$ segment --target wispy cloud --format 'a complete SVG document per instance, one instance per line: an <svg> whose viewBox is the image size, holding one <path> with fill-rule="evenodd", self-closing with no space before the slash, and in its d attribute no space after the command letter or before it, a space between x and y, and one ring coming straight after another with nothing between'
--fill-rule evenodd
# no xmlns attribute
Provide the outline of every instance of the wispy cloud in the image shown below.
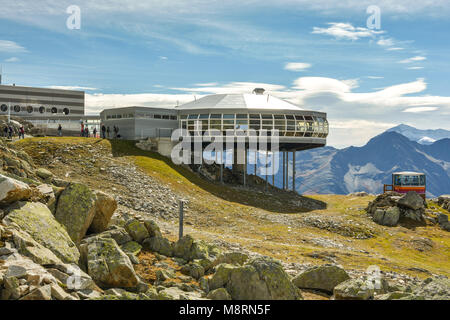
<svg viewBox="0 0 450 320"><path fill-rule="evenodd" d="M406 64L415 62L422 61L426 60L427 58L423 56L417 56L413 57L399 61L399 63Z"/></svg>
<svg viewBox="0 0 450 320"><path fill-rule="evenodd" d="M424 67L420 66L416 66L412 67L409 67L406 69L411 70L417 70L424 69Z"/></svg>
<svg viewBox="0 0 450 320"><path fill-rule="evenodd" d="M438 110L438 107L411 107L413 108L408 108L402 111L402 112L411 113L417 113L428 112Z"/></svg>
<svg viewBox="0 0 450 320"><path fill-rule="evenodd" d="M338 39L357 40L361 38L371 38L384 33L384 31L380 30L379 31L362 27L356 27L349 23L339 23L333 22L327 24L331 26L327 28L314 27L312 33L315 34L325 34L330 35Z"/></svg>
<svg viewBox="0 0 450 320"><path fill-rule="evenodd" d="M5 40L0 40L0 52L18 53L27 51L24 47L13 41Z"/></svg>
<svg viewBox="0 0 450 320"><path fill-rule="evenodd" d="M389 47L391 48L387 48L386 50L391 51L400 51L405 49L401 47Z"/></svg>
<svg viewBox="0 0 450 320"><path fill-rule="evenodd" d="M48 86L48 88L53 89L71 90L81 90L92 91L96 91L100 89L91 87L78 86Z"/></svg>
<svg viewBox="0 0 450 320"><path fill-rule="evenodd" d="M298 62L288 62L290 63L286 63L284 67L285 70L294 71L298 72L299 71L303 71L311 67L312 65L308 63Z"/></svg>
<svg viewBox="0 0 450 320"><path fill-rule="evenodd" d="M3 60L6 62L11 63L20 61L20 59L16 57L10 57L10 58Z"/></svg>

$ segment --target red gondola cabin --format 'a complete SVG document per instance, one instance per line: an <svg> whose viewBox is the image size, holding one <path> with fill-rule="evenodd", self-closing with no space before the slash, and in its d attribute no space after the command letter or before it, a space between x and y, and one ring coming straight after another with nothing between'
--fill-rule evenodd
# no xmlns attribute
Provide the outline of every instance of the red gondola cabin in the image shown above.
<svg viewBox="0 0 450 320"><path fill-rule="evenodd" d="M421 173L413 172L394 172L392 175L392 185L384 184L384 192L390 191L394 191L400 193L406 193L410 191L416 192L425 199L426 191L426 179L425 174Z"/></svg>

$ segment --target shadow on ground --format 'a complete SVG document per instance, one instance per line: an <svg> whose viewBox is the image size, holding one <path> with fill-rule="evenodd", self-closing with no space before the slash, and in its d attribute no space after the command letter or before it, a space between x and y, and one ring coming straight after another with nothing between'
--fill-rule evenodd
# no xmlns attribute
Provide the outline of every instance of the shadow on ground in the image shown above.
<svg viewBox="0 0 450 320"><path fill-rule="evenodd" d="M135 146L135 142L124 140L110 140L113 157L128 156L141 156L150 158L154 160L159 160L189 181L207 192L226 201L234 202L259 208L272 212L281 213L297 213L308 212L314 210L326 209L326 203L322 201L299 195L289 191L284 191L280 190L272 193L263 193L239 187L233 187L229 185L224 185L206 180L201 177L187 168L173 163L170 159L155 152L141 150Z"/></svg>

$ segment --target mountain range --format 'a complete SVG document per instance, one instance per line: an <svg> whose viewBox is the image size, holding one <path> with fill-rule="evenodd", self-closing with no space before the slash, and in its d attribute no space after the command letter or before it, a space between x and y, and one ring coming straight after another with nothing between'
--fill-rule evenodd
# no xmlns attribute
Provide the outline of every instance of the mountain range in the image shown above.
<svg viewBox="0 0 450 320"><path fill-rule="evenodd" d="M427 179L427 196L431 197L443 194L450 194L450 131L444 130L421 130L401 124L373 138L365 145L361 147L350 147L343 149L337 149L329 146L305 151L296 152L296 190L302 194L346 194L361 191L377 194L383 192L383 184L390 184L392 173L398 171L413 171L426 173ZM282 169L275 175L275 182L277 186L282 186ZM434 139L442 138L436 141L431 142L423 137ZM289 185L292 187L292 180Z"/></svg>

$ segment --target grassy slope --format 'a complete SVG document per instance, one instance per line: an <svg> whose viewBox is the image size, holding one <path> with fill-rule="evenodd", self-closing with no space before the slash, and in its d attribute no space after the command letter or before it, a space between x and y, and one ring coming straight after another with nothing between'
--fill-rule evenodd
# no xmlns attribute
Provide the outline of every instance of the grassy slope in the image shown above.
<svg viewBox="0 0 450 320"><path fill-rule="evenodd" d="M207 182L186 169L172 164L169 160L155 153L139 150L129 142L79 138L31 138L15 143L21 146L41 165L45 164L45 154L57 152L65 145L89 144L92 149L100 152L111 151L116 161L123 164L131 161L151 176L170 187L180 197L189 199L189 208L186 213L186 220L192 224L190 231L194 236L207 240L222 239L232 243L237 243L251 250L276 257L285 261L305 263L324 264L330 255L339 263L349 268L364 270L370 265L377 265L386 271L390 270L426 278L426 273L410 270L410 268L422 268L434 273L450 276L450 239L449 234L435 226L418 227L413 230L402 227L387 228L376 225L366 215L363 209L373 197L352 197L336 195L321 195L310 197L328 203L327 209L307 212L289 202L295 196L291 193L268 195ZM97 169L86 175L82 167L75 176L95 187L101 177ZM313 216L322 221L332 221L332 227L322 226L316 227L303 220ZM433 246L423 248L421 244L424 237L433 240ZM357 234L372 234L376 236L368 239L356 239ZM57 166L49 169L59 175L65 171ZM38 141L44 142L45 146L38 147ZM89 158L90 154L85 152L81 155ZM173 236L174 240L176 227L174 221ZM63 155L65 158L76 155ZM101 166L101 162L94 165Z"/></svg>

